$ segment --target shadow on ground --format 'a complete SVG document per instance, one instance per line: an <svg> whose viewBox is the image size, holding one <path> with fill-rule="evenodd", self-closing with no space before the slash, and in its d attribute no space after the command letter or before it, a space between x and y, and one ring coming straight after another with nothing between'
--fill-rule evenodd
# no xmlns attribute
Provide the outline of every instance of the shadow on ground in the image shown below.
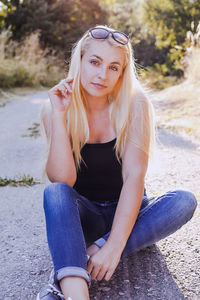
<svg viewBox="0 0 200 300"><path fill-rule="evenodd" d="M163 256L159 249L155 244L131 255L120 262L113 276L109 282L101 281L102 282L93 281L90 290L91 300L94 299L98 300L103 299L124 299L145 300L149 299L178 300L186 299L174 280L168 269Z"/></svg>
<svg viewBox="0 0 200 300"><path fill-rule="evenodd" d="M197 151L199 149L199 145L189 140L182 137L181 136L170 131L165 129L159 129L157 133L158 134L157 137L158 143L160 143L165 146L170 147L174 147Z"/></svg>

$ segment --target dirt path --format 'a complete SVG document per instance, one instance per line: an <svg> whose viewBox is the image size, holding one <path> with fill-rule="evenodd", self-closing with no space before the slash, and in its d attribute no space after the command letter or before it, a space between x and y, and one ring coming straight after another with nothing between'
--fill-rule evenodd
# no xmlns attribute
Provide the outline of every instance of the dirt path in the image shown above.
<svg viewBox="0 0 200 300"><path fill-rule="evenodd" d="M198 206L193 219L174 234L154 245L136 253L120 263L110 282L93 283L91 289L91 299L102 300L106 299L163 300L180 300L184 299L195 300L200 299L200 237L199 233L200 223L200 207ZM28 187L12 187L8 186L0 188L0 243L1 247L0 264L0 300L30 300L35 299L37 293L48 278L52 265L50 259L46 237L43 211L42 206L42 195L45 184L41 184ZM0 107L1 132L0 139L0 176L12 178L29 174L35 178L41 178L41 165L44 142L41 137L29 136L39 122L39 112L42 102L47 100L47 91L42 91L22 97L17 97L11 101L4 107ZM167 131L159 130L160 143L156 155L156 160L147 179L147 190L149 194L157 194L177 188L182 188L190 190L200 199L200 178L199 173L200 157L199 144L186 140ZM31 126L32 130L28 130Z"/></svg>

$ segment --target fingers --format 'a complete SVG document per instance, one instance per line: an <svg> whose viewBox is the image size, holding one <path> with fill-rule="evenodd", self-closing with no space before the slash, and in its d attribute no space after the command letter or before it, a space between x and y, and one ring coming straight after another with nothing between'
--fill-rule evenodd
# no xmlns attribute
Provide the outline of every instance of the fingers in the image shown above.
<svg viewBox="0 0 200 300"><path fill-rule="evenodd" d="M91 274L90 272L91 278L92 280L96 279L98 274L100 270L100 268L96 266L96 267L93 268Z"/></svg>
<svg viewBox="0 0 200 300"><path fill-rule="evenodd" d="M64 87L67 91L67 92L72 93L72 89L73 79L64 79L63 81L62 79L60 83L62 88L64 91Z"/></svg>
<svg viewBox="0 0 200 300"><path fill-rule="evenodd" d="M110 266L107 266L95 263L91 260L93 259L91 257L88 263L88 269L87 269L91 276L92 281L93 280L95 279L99 280L102 280L108 271L109 267ZM110 278L112 276L111 274Z"/></svg>
<svg viewBox="0 0 200 300"><path fill-rule="evenodd" d="M113 274L115 269L112 265L105 265L105 266L101 268L96 276L97 281L98 280L100 280L105 279L103 280L109 281Z"/></svg>
<svg viewBox="0 0 200 300"><path fill-rule="evenodd" d="M72 89L70 85L67 83L63 82L64 87L66 88L68 92L72 93Z"/></svg>
<svg viewBox="0 0 200 300"><path fill-rule="evenodd" d="M104 279L107 281L109 281L111 278L114 272L115 271L111 269L109 270L108 271L106 274Z"/></svg>
<svg viewBox="0 0 200 300"><path fill-rule="evenodd" d="M72 87L73 79L65 79L61 80L55 87L54 86L52 90L56 95L65 97L72 93Z"/></svg>
<svg viewBox="0 0 200 300"><path fill-rule="evenodd" d="M91 274L93 267L92 258L90 258L88 262L87 269L87 271Z"/></svg>
<svg viewBox="0 0 200 300"><path fill-rule="evenodd" d="M71 88L72 87L73 81L75 79L71 78L66 78L65 80L69 85L70 83Z"/></svg>
<svg viewBox="0 0 200 300"><path fill-rule="evenodd" d="M87 269L91 276L92 281L93 280L95 279L100 280L104 279L107 281L109 281L113 274L118 264L120 259L120 255L113 255L113 251L110 253L106 252L105 248L102 247L98 252L91 256L89 261L88 262Z"/></svg>
<svg viewBox="0 0 200 300"><path fill-rule="evenodd" d="M97 279L99 281L103 280L103 279L107 281L109 281L112 276L114 272L114 270L107 268L109 267L104 267L96 266L92 268L91 272L89 272L91 276L91 278L92 280Z"/></svg>
<svg viewBox="0 0 200 300"><path fill-rule="evenodd" d="M72 89L73 81L75 79L71 78L67 78L62 81L65 83Z"/></svg>
<svg viewBox="0 0 200 300"><path fill-rule="evenodd" d="M91 276L92 280L94 280L99 272L101 268L101 265L97 264L99 263L94 263L93 261L93 257L91 257L88 263L87 269Z"/></svg>
<svg viewBox="0 0 200 300"><path fill-rule="evenodd" d="M100 281L104 278L105 274L107 274L107 270L101 269L98 274L97 273L96 279Z"/></svg>

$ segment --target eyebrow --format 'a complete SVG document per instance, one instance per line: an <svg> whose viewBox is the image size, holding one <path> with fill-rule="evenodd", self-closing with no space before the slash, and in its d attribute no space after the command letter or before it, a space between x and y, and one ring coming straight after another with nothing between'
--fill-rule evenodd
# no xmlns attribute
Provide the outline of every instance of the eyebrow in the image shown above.
<svg viewBox="0 0 200 300"><path fill-rule="evenodd" d="M93 54L95 55L92 55L89 57L93 56L99 59L99 60L103 61L103 59L97 55ZM111 64L116 64L121 65L120 62L111 62Z"/></svg>

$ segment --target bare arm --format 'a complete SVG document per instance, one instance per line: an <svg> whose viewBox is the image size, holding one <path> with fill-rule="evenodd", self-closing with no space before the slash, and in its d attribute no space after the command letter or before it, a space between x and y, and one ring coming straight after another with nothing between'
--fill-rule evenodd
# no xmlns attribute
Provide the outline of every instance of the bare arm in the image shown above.
<svg viewBox="0 0 200 300"><path fill-rule="evenodd" d="M107 245L110 247L116 248L116 244L118 245L118 249L121 253L124 248L135 223L138 215L142 200L144 191L144 180L147 168L148 160L148 156L144 152L133 145L128 145L125 158L123 164L123 175L124 183L121 192L120 197L113 222L110 235L107 241ZM132 169L129 167L132 166Z"/></svg>
<svg viewBox="0 0 200 300"><path fill-rule="evenodd" d="M138 106L138 113L137 118L133 117L129 128L128 141L127 139L125 150L122 159L122 165L123 185L112 226L111 233L107 241L108 245L115 247L118 240L118 249L122 252L124 248L135 223L139 212L144 192L144 180L148 165L148 158L149 158L147 149L149 149L151 137L150 131L151 121L151 109L150 104L146 98L144 97L134 104Z"/></svg>
<svg viewBox="0 0 200 300"><path fill-rule="evenodd" d="M53 182L62 182L67 184L73 186L76 180L76 169L72 151L71 146L70 140L67 133L66 124L66 112L67 110L65 105L61 106L63 99L56 99L57 95L55 93L55 87L49 93L50 98L51 102L50 108L47 109L45 115L44 113L43 122L44 126L47 137L50 139L50 145L46 167L46 170L49 180ZM59 89L61 90L64 88L63 86ZM57 108L57 102L60 106ZM61 98L60 95L59 93L59 98Z"/></svg>

